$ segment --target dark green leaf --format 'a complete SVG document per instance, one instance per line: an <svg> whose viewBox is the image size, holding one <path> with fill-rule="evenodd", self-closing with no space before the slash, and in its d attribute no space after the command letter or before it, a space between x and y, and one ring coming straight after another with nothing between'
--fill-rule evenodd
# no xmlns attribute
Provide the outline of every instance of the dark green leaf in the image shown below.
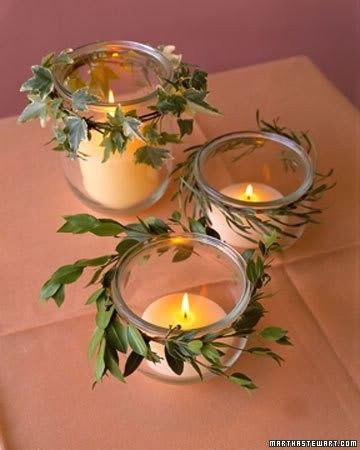
<svg viewBox="0 0 360 450"><path fill-rule="evenodd" d="M41 289L40 294L40 298L46 300L52 297L60 287L62 283L56 282L54 282L52 278L47 281L44 284Z"/></svg>
<svg viewBox="0 0 360 450"><path fill-rule="evenodd" d="M65 298L65 289L63 283L59 288L52 296L52 297L59 308L63 303Z"/></svg>
<svg viewBox="0 0 360 450"><path fill-rule="evenodd" d="M124 375L126 377L132 374L140 365L144 358L144 357L135 352L131 352L128 358L127 359L125 366Z"/></svg>
<svg viewBox="0 0 360 450"><path fill-rule="evenodd" d="M98 236L116 236L120 234L124 231L124 227L121 224L114 220L110 219L99 219L99 223L96 227L91 230L92 233Z"/></svg>
<svg viewBox="0 0 360 450"><path fill-rule="evenodd" d="M179 246L175 249L175 253L172 259L172 262L179 262L183 261L187 259L192 255L193 251L193 247L191 246Z"/></svg>
<svg viewBox="0 0 360 450"><path fill-rule="evenodd" d="M117 245L116 250L120 256L121 256L131 248L139 243L139 241L134 239L124 239Z"/></svg>
<svg viewBox="0 0 360 450"><path fill-rule="evenodd" d="M184 367L184 362L181 360L173 357L169 352L166 346L165 349L165 358L167 362L167 363L171 369L175 374L180 375L183 373Z"/></svg>
<svg viewBox="0 0 360 450"><path fill-rule="evenodd" d="M124 376L121 371L118 364L118 359L115 355L117 353L113 353L107 348L105 352L105 363L106 367L114 377L123 382L125 382L124 377Z"/></svg>
<svg viewBox="0 0 360 450"><path fill-rule="evenodd" d="M106 292L104 288L102 287L92 293L88 299L85 304L87 305L91 304L95 302Z"/></svg>
<svg viewBox="0 0 360 450"><path fill-rule="evenodd" d="M76 214L78 215L67 216L63 216L66 221L64 225L57 232L65 232L77 234L85 233L90 231L96 227L100 224L99 220L95 217L91 215L87 214Z"/></svg>
<svg viewBox="0 0 360 450"><path fill-rule="evenodd" d="M211 344L209 343L207 343L202 346L201 351L202 355L210 362L213 363L218 364L220 359L220 354L218 350Z"/></svg>
<svg viewBox="0 0 360 450"><path fill-rule="evenodd" d="M231 381L237 384L238 384L247 390L252 390L257 388L257 387L252 381L249 377L244 374L240 373L234 373L229 377L230 381Z"/></svg>
<svg viewBox="0 0 360 450"><path fill-rule="evenodd" d="M135 326L130 324L127 328L128 341L131 348L138 354L144 357L146 357L148 351L148 347L144 340L143 336L140 332Z"/></svg>
<svg viewBox="0 0 360 450"><path fill-rule="evenodd" d="M128 346L127 327L121 323L117 321L113 321L110 325L107 330L107 339L115 349L126 354Z"/></svg>
<svg viewBox="0 0 360 450"><path fill-rule="evenodd" d="M193 131L193 119L178 119L177 121L179 128L181 137L183 137L185 135L191 135Z"/></svg>
<svg viewBox="0 0 360 450"><path fill-rule="evenodd" d="M103 306L101 306L97 313L96 318L96 323L98 327L104 330L108 325L112 317L114 310L114 306L112 306L108 309L106 309L105 305L102 303Z"/></svg>
<svg viewBox="0 0 360 450"><path fill-rule="evenodd" d="M268 327L263 329L260 333L260 335L264 338L268 340L275 341L277 341L286 336L287 332L287 331L279 327Z"/></svg>
<svg viewBox="0 0 360 450"><path fill-rule="evenodd" d="M189 218L189 225L191 232L196 233L202 234L206 234L206 230L204 226L198 221L192 218Z"/></svg>
<svg viewBox="0 0 360 450"><path fill-rule="evenodd" d="M81 275L83 271L83 267L78 266L75 264L71 265L67 265L63 266L56 270L57 271L53 274L51 278L53 282L63 284L67 284L75 282Z"/></svg>
<svg viewBox="0 0 360 450"><path fill-rule="evenodd" d="M78 260L75 264L81 267L94 267L106 264L110 259L111 258L109 255L106 255L102 256L90 259L86 259Z"/></svg>

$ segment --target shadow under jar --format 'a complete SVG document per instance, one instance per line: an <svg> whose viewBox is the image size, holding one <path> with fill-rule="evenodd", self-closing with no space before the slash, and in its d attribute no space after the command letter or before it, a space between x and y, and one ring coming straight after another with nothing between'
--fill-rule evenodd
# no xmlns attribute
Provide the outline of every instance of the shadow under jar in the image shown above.
<svg viewBox="0 0 360 450"><path fill-rule="evenodd" d="M246 264L242 257L230 246L216 239L203 235L194 234L155 238L137 245L128 251L119 263L112 285L112 292L114 304L121 318L139 329L142 333L156 339L150 341L150 348L161 357L161 362L155 364L145 359L139 368L144 374L162 381L172 383L189 383L201 380L199 376L189 363L185 363L183 373L179 376L171 370L164 357L164 346L162 342L166 338L170 326L180 325L182 330L194 332L193 340L208 333L216 333L230 326L245 311L250 299L250 285L246 276ZM246 339L242 337L231 337L226 342L239 349L226 349L221 362L229 368L237 361L246 343ZM210 371L201 366L204 379L214 376ZM200 355L199 361L205 364L206 360Z"/></svg>
<svg viewBox="0 0 360 450"><path fill-rule="evenodd" d="M306 224L301 214L307 211L307 203L301 201L314 183L314 166L310 155L299 145L287 138L276 134L264 132L235 132L217 138L202 148L198 153L194 169L195 182L200 194L208 199L207 214L213 226L219 233L224 241L237 248L243 249L256 248L263 235L269 235L276 229L280 245L286 249L302 236Z"/></svg>
<svg viewBox="0 0 360 450"><path fill-rule="evenodd" d="M88 105L88 110L82 114L98 122L107 122L107 114L114 115L116 106L120 104L123 112L135 110L145 124L153 114L147 107L156 103L156 89L160 84L166 89L166 80L171 80L173 73L172 65L157 49L139 43L126 41L114 41L110 42L98 42L77 48L72 52L73 64L57 67L55 74L55 89L71 109L72 93L85 86L90 93L98 98L98 102ZM137 149L145 145L141 140L136 138L129 142L121 155L118 151L111 153L108 160L103 162L104 148L101 144L103 136L100 132L92 130L90 140L80 142L79 154L83 156L75 159L67 157L63 160L65 176L71 188L84 204L96 210L121 214L132 214L150 206L160 199L166 190L169 180L172 165L170 160L165 161L160 170L145 164L135 164L134 155ZM162 130L171 133L174 129L174 119L167 116L162 121Z"/></svg>

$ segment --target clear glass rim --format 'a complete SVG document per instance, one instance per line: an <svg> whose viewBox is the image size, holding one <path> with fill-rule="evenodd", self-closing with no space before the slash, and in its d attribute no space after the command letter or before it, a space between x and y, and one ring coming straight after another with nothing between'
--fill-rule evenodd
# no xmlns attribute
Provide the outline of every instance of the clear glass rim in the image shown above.
<svg viewBox="0 0 360 450"><path fill-rule="evenodd" d="M161 65L165 72L165 80L173 80L173 68L170 61L157 49L149 45L140 43L134 41L118 40L113 40L111 41L98 41L80 46L74 49L71 55L74 58L97 51L109 51L118 52L122 50L134 50L148 57L152 57ZM70 90L66 89L63 83L64 79L64 66L56 66L54 73L54 80L55 88L64 99L68 101L72 100L72 93ZM128 100L118 101L121 105L126 106L136 105L147 102L156 96L156 89L146 95L138 98ZM114 107L114 103L107 102L103 102L90 103L89 106L95 108ZM163 87L167 85L167 81L162 82L164 83L160 83Z"/></svg>
<svg viewBox="0 0 360 450"><path fill-rule="evenodd" d="M257 131L241 131L237 132L233 132L219 136L202 147L197 155L194 166L194 174L200 188L208 194L210 198L227 206L235 208L270 209L280 208L297 201L307 192L314 182L314 165L309 155L304 148L293 141L283 136L273 133ZM221 145L230 140L241 138L260 138L281 144L293 151L298 155L304 164L305 170L305 177L298 189L285 196L275 200L259 202L254 202L235 199L227 196L218 191L206 182L202 172L203 164L217 146Z"/></svg>
<svg viewBox="0 0 360 450"><path fill-rule="evenodd" d="M160 236L141 242L128 250L118 262L115 275L112 281L112 292L114 297L116 297L115 306L120 316L146 333L151 336L159 336L164 337L168 332L168 328L161 327L144 320L132 311L121 294L121 290L119 285L124 271L132 258L141 252L155 246L159 243L176 238L183 238L195 242L200 242L210 246L223 253L234 263L242 277L244 285L243 292L232 310L228 313L220 320L206 326L187 330L188 332L193 331L198 335L203 335L224 329L230 326L245 310L250 300L251 286L246 274L246 262L242 256L232 247L224 242L210 236L194 233L192 234L173 234L166 236Z"/></svg>

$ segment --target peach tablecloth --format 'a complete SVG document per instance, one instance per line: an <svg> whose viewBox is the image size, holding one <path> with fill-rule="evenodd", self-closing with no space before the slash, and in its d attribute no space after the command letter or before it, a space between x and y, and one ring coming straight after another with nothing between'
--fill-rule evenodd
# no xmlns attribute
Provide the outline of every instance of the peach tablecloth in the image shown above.
<svg viewBox="0 0 360 450"><path fill-rule="evenodd" d="M69 289L66 304L59 311L53 304L43 305L36 303L39 286L57 266L77 258L106 253L113 245L113 239L56 234L62 215L87 211L68 190L59 168L56 156L42 146L48 135L35 124L19 127L13 118L0 120L1 170L1 222L0 379L0 450L65 450L170 449L226 450L267 448L269 439L359 439L359 299L359 153L359 122L356 110L306 57L290 59L211 75L212 101L225 113L222 118L198 117L198 123L207 139L225 132L255 128L255 109L260 108L265 118L280 116L289 127L310 129L320 151L320 169L335 168L338 187L327 196L322 225L308 228L304 236L273 269L273 290L279 292L268 304L270 311L265 322L287 326L295 347L280 349L287 362L281 369L269 361L244 355L237 366L253 378L261 388L249 396L236 386L217 380L196 385L180 386L164 385L136 373L125 386L110 379L91 391L92 369L86 357L87 343L93 328L93 316L83 304L87 292L80 286ZM165 217L172 208L168 195L142 216L157 215ZM198 129L191 142L204 140Z"/></svg>

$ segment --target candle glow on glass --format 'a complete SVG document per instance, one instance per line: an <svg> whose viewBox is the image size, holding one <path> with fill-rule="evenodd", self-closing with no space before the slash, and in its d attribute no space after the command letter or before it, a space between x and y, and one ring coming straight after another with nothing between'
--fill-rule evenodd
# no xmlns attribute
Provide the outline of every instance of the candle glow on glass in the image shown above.
<svg viewBox="0 0 360 450"><path fill-rule="evenodd" d="M283 196L278 190L268 185L255 182L250 183L238 183L230 185L220 191L222 194L232 199L239 200L246 202L252 203L273 201L282 198ZM256 241L256 243L254 243L239 235L230 228L221 212L217 208L213 208L209 215L213 228L217 230L224 241L225 241L231 245L240 248L256 248L258 244L257 243L262 237L262 234L252 229L248 231L247 235ZM260 214L258 217L263 218Z"/></svg>

